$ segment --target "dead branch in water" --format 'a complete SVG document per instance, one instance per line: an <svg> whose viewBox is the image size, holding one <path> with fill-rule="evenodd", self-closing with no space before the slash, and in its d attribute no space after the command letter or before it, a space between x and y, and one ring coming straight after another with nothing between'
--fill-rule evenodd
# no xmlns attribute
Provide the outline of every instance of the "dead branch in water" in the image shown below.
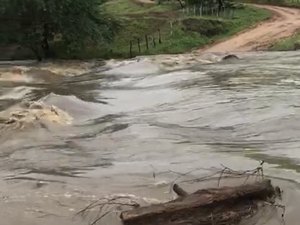
<svg viewBox="0 0 300 225"><path fill-rule="evenodd" d="M244 184L247 183L248 179L251 177L255 177L261 179L259 180L264 180L263 166L264 162L265 161L261 161L258 167L248 170L236 170L232 169L229 167L222 164L221 163L222 168L215 171L210 174L200 177L196 177L192 179L180 180L183 178L197 171L204 170L204 168L197 168L184 173L177 172L172 170L165 171L165 172L156 173L152 173L155 174L155 178L159 175L170 174L174 174L178 176L171 182L170 183L170 187L172 188L175 183L195 183L207 181L212 180L217 180L217 184L219 188L222 179L227 178L245 178ZM154 168L153 165L152 168Z"/></svg>
<svg viewBox="0 0 300 225"><path fill-rule="evenodd" d="M275 197L281 195L281 190L277 187L273 187L270 180L265 180L263 172L263 161L257 168L243 171L235 170L223 165L222 168L208 175L179 181L184 177L200 169L196 169L183 173L176 172L171 170L161 173L152 172L154 180L158 174L171 173L177 175L176 179L171 182L172 189L179 197L173 201L145 206L141 206L136 198L132 196L116 196L103 198L93 202L76 214L85 217L89 212L93 211L98 213L89 225L95 225L110 213L115 213L119 215L124 225L155 225L159 224L170 225L233 225L237 224L244 218L248 218L254 215L259 209L260 205L265 205L283 209L282 218L284 214L285 207L275 202ZM190 183L206 181L212 179L217 180L217 188L212 188L200 190L190 194L180 187L177 183ZM244 178L244 184L236 187L220 187L221 180L226 178ZM246 184L251 176L259 177L260 182Z"/></svg>
<svg viewBox="0 0 300 225"><path fill-rule="evenodd" d="M254 215L258 210L258 203L266 201L274 196L275 192L270 180L266 180L258 183L243 185L236 187L230 187L214 188L199 190L191 194L177 198L177 199L166 203L144 207L141 207L127 211L121 212L121 218L124 224L125 225L155 225L159 224L170 225L182 225L186 224L193 225L209 225L213 224L218 225L232 225L237 224L244 218Z"/></svg>
<svg viewBox="0 0 300 225"><path fill-rule="evenodd" d="M97 215L94 218L90 224L90 225L94 225L96 224L109 214L114 212L118 212L123 210L127 207L132 208L136 208L140 206L141 205L130 196L112 196L110 197L102 198L95 201L90 204L83 209L76 213L76 215L80 215L84 218L92 211L97 211Z"/></svg>

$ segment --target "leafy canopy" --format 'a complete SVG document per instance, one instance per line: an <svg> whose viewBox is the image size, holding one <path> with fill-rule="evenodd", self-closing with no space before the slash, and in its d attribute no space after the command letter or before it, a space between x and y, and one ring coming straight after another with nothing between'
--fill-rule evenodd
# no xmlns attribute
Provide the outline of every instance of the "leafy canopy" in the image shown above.
<svg viewBox="0 0 300 225"><path fill-rule="evenodd" d="M101 42L106 42L112 39L115 32L118 27L117 23L101 10L102 0L0 0L0 20L2 21L0 25L1 32L7 35L6 41L13 42L29 48L40 58L49 54L50 48L49 42L62 42L69 51L73 51L80 50L86 44L95 44Z"/></svg>

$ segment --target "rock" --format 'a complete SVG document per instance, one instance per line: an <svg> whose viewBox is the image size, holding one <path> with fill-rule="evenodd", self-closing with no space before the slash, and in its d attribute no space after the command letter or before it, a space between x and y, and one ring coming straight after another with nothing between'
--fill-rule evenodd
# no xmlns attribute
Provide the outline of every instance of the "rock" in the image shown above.
<svg viewBox="0 0 300 225"><path fill-rule="evenodd" d="M294 50L300 50L300 41L299 41L295 43L294 46Z"/></svg>
<svg viewBox="0 0 300 225"><path fill-rule="evenodd" d="M227 60L235 59L239 59L239 57L233 54L229 54L225 56L222 58L222 61Z"/></svg>

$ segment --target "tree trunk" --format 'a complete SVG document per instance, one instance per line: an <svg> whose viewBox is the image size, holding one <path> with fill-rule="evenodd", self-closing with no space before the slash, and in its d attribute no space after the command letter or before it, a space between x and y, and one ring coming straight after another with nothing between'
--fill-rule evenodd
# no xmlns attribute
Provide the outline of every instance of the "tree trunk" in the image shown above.
<svg viewBox="0 0 300 225"><path fill-rule="evenodd" d="M224 4L223 0L218 0L218 12L220 15L220 11L221 13L223 6L224 8Z"/></svg>
<svg viewBox="0 0 300 225"><path fill-rule="evenodd" d="M181 0L178 0L178 1L180 4L181 8L184 8L184 6Z"/></svg>
<svg viewBox="0 0 300 225"><path fill-rule="evenodd" d="M40 52L36 46L30 46L29 48L34 54L36 58L39 62L41 62L43 58L42 57L40 53Z"/></svg>
<svg viewBox="0 0 300 225"><path fill-rule="evenodd" d="M49 36L49 28L48 24L44 24L43 29L43 36L41 45L44 55L45 59L46 58L50 57L50 48L48 40Z"/></svg>
<svg viewBox="0 0 300 225"><path fill-rule="evenodd" d="M262 182L234 187L226 187L220 188L199 190L193 194L187 195L180 189L179 194L182 196L175 200L162 204L139 208L128 211L125 211L120 215L124 225L197 225L229 225L238 224L242 218L253 215L258 209L258 204L260 201L264 201L276 194L270 180L267 180ZM178 186L176 188L178 191Z"/></svg>

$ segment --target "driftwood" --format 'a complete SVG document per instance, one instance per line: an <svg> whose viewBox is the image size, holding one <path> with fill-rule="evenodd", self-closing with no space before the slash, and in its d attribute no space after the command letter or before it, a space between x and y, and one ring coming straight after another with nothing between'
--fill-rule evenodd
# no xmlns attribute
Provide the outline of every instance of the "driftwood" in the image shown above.
<svg viewBox="0 0 300 225"><path fill-rule="evenodd" d="M254 215L257 211L260 203L266 201L275 196L275 192L270 180L263 180L265 181L234 187L227 187L206 189L197 191L192 194L188 194L176 184L173 188L174 190L179 196L177 199L166 203L137 208L132 210L122 212L120 217L124 224L125 225L230 225L237 224L244 218Z"/></svg>
<svg viewBox="0 0 300 225"><path fill-rule="evenodd" d="M173 187L173 191L180 197L184 197L188 196L188 193L179 186L180 185L174 184Z"/></svg>

